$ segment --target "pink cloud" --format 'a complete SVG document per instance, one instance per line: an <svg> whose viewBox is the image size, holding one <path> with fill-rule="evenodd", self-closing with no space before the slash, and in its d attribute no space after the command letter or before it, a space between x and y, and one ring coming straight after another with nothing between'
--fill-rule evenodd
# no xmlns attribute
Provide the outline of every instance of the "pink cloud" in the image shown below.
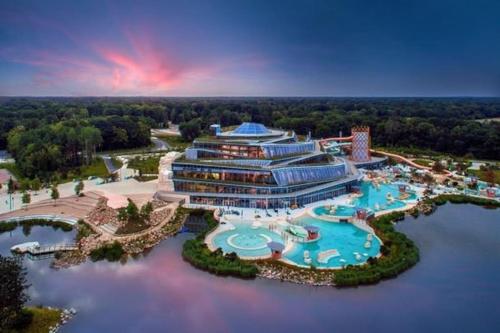
<svg viewBox="0 0 500 333"><path fill-rule="evenodd" d="M73 34L56 23L44 20L40 20L33 16L28 18L32 25L51 29L76 46L63 51L50 48L32 48L28 46L5 48L0 50L0 58L12 62L30 65L34 71L30 80L33 90L54 92L58 94L70 92L75 95L163 95L184 93L191 94L200 94L200 90L213 89L213 84L223 82L235 82L238 72L242 70L251 72L264 71L270 63L268 59L257 54L216 57L207 55L203 57L184 57L175 51L176 45L165 46L165 41L155 36L154 32L146 28L136 29L121 27L121 32L113 42L96 39L89 40L84 37Z"/></svg>

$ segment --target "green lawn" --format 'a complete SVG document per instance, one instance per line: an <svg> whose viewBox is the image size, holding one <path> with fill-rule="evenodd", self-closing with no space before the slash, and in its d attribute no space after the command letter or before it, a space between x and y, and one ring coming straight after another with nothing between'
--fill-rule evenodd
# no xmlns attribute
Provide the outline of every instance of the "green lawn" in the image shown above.
<svg viewBox="0 0 500 333"><path fill-rule="evenodd" d="M466 173L471 174L477 177L481 180L483 181L487 181L485 176L486 172L487 171L479 170L472 170L468 169ZM500 170L494 170L495 176L495 182L496 184L500 184Z"/></svg>
<svg viewBox="0 0 500 333"><path fill-rule="evenodd" d="M85 166L77 167L67 171L64 176L60 174L59 181L61 183L72 181L72 180L78 178L83 179L87 179L88 177L93 176L104 178L108 177L108 172L106 167L102 159L98 158L89 165ZM22 175L14 163L0 163L0 169L4 168L10 171L16 177L19 182L27 178ZM115 166L119 167L123 164L119 161L114 159L113 162Z"/></svg>
<svg viewBox="0 0 500 333"><path fill-rule="evenodd" d="M158 171L160 156L152 156L148 157L136 157L129 162L128 167L132 169L138 170L141 174L158 174Z"/></svg>
<svg viewBox="0 0 500 333"><path fill-rule="evenodd" d="M424 159L414 159L413 162L418 163L416 164L422 165L427 167L431 167L434 162L432 160Z"/></svg>
<svg viewBox="0 0 500 333"><path fill-rule="evenodd" d="M181 136L176 136L165 135L161 136L157 136L157 137L165 142L172 147L173 150L177 150L184 151L187 147L191 146L192 142L184 140Z"/></svg>
<svg viewBox="0 0 500 333"><path fill-rule="evenodd" d="M33 319L30 325L26 328L20 331L22 333L45 333L49 332L49 328L59 323L61 314L61 310L57 309L52 309L36 307L28 307L27 309L33 313Z"/></svg>

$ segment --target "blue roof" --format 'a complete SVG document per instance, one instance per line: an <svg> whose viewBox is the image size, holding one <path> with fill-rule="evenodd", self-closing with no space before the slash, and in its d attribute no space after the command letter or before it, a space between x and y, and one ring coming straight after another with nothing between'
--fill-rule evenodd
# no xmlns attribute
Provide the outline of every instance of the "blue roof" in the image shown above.
<svg viewBox="0 0 500 333"><path fill-rule="evenodd" d="M244 122L232 132L233 134L246 135L255 135L268 134L272 132L263 125L264 124L256 123Z"/></svg>

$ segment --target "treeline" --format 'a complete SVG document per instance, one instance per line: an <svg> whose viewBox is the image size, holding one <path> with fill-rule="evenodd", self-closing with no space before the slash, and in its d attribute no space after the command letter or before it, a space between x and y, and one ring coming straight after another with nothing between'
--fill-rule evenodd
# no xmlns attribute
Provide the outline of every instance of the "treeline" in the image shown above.
<svg viewBox="0 0 500 333"><path fill-rule="evenodd" d="M85 162L93 151L140 147L149 144L149 127L166 127L169 121L179 125L184 138L190 140L206 132L211 124L218 123L224 126L236 125L245 121L261 122L270 127L292 129L303 136L309 132L316 138L350 134L351 127L357 125L367 125L371 127L373 145L377 146L422 148L457 155L488 159L500 159L500 122L482 120L500 117L500 99L488 98L0 98L0 149L13 149L14 157L36 160L35 166L41 170L51 170ZM81 141L76 156L74 145L60 137L59 127L73 128L77 133L87 127L97 128L101 137L96 136L88 148ZM30 149L43 152L41 157L35 156L30 152L22 152L23 158L8 142L12 131L17 131L20 126L29 140L39 138L44 143ZM51 165L52 156L62 156L65 161L62 165Z"/></svg>
<svg viewBox="0 0 500 333"><path fill-rule="evenodd" d="M412 147L432 150L462 156L490 159L500 159L500 121L479 121L486 119L500 117L500 99L404 99L400 98L358 99L314 99L282 98L284 99L231 99L179 101L173 106L167 106L168 116L174 123L181 123L180 129L184 138L189 140L203 132L207 131L210 124L219 123L223 126L236 125L244 121L260 122L272 127L295 130L297 134L305 135L310 132L316 138L336 136L341 132L345 135L350 135L351 126L366 125L371 127L372 143L377 146L396 147Z"/></svg>
<svg viewBox="0 0 500 333"><path fill-rule="evenodd" d="M49 178L53 172L65 172L79 166L91 164L95 158L98 151L143 147L150 145L150 128L164 125L165 110L154 106L136 104L124 105L114 103L98 102L89 103L73 100L63 102L58 100L18 99L8 99L0 104L0 149L8 149L15 159L17 167L24 176L31 177Z"/></svg>

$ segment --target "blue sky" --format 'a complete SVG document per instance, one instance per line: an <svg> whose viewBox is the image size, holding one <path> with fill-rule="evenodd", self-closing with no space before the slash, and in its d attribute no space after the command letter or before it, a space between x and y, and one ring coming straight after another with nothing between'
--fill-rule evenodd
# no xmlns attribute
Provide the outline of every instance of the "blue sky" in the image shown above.
<svg viewBox="0 0 500 333"><path fill-rule="evenodd" d="M47 1L1 1L0 9L0 95L65 96L128 96L132 95L155 96L500 96L500 1L489 0L467 1L462 0L378 1L374 0L316 1Z"/></svg>

